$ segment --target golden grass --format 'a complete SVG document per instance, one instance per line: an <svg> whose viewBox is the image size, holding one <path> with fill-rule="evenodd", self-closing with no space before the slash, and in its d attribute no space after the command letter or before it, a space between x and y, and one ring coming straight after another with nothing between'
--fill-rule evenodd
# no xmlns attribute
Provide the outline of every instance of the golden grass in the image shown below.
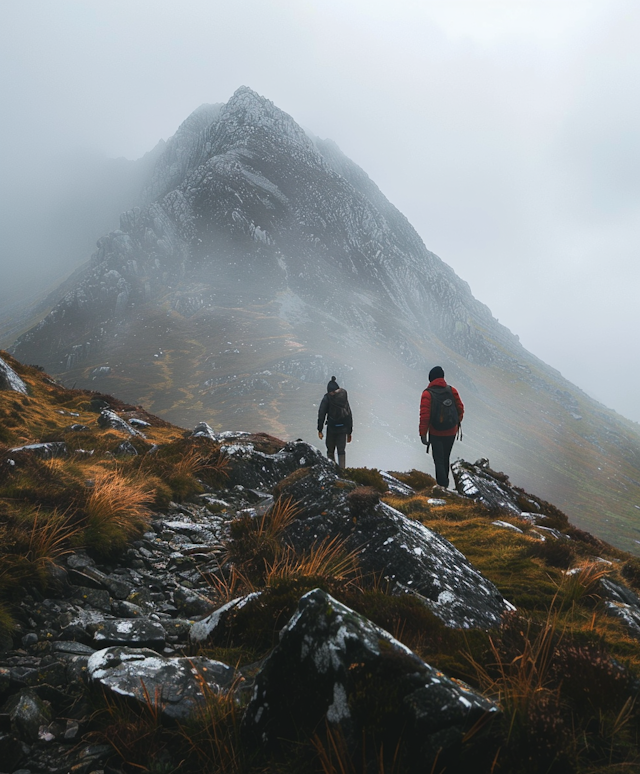
<svg viewBox="0 0 640 774"><path fill-rule="evenodd" d="M246 771L244 749L240 735L240 726L243 710L236 697L236 690L242 677L234 684L228 692L213 692L204 679L196 675L199 680L204 701L197 709L189 723L178 724L178 734L187 749L191 764L195 765L203 771L219 771L225 774L239 774Z"/></svg>
<svg viewBox="0 0 640 774"><path fill-rule="evenodd" d="M130 540L140 535L148 527L150 515L147 505L153 498L153 492L149 491L144 483L131 480L116 469L102 471L97 474L84 508L84 526L82 538L84 544L101 555L109 555L124 548Z"/></svg>
<svg viewBox="0 0 640 774"><path fill-rule="evenodd" d="M223 573L222 568L219 573L209 573L203 576L217 598L223 604L224 604L238 597L256 590L256 586L250 581L248 577L241 572L236 565L232 564L228 569L226 567Z"/></svg>
<svg viewBox="0 0 640 774"><path fill-rule="evenodd" d="M31 582L44 586L48 578L51 565L71 550L70 541L77 537L80 531L71 514L55 511L47 513L38 508L28 508L12 518L11 523L3 523L0 528L0 536L4 549L2 568L0 572L0 588L7 590L13 586Z"/></svg>
<svg viewBox="0 0 640 774"><path fill-rule="evenodd" d="M156 772L175 774L182 771L197 772L218 772L226 774L240 774L245 771L243 747L240 736L240 724L242 712L235 693L238 682L227 692L215 693L194 668L196 679L200 685L201 702L194 710L188 720L167 725L162 718L163 705L158 691L152 696L142 684L145 701L133 703L103 691L98 697L102 706L94 716L101 728L90 735L89 740L110 745L127 767L127 771Z"/></svg>
<svg viewBox="0 0 640 774"><path fill-rule="evenodd" d="M333 538L328 537L315 544L306 552L300 554L287 545L272 562L266 561L264 579L266 587L279 581L295 579L310 578L336 581L346 586L358 582L359 576L358 550L346 551L346 545L347 541L337 536Z"/></svg>
<svg viewBox="0 0 640 774"><path fill-rule="evenodd" d="M164 487L171 491L169 495L179 500L203 491L200 479L214 485L222 485L228 476L229 462L220 451L220 447L202 439L182 440L168 444L156 454L143 456L131 464L138 469L140 474L148 478L161 479Z"/></svg>
<svg viewBox="0 0 640 774"><path fill-rule="evenodd" d="M552 606L542 627L537 632L532 633L531 622L523 622L523 647L520 653L509 660L505 659L493 638L489 639L494 662L487 665L480 664L470 653L465 654L476 675L482 691L496 701L508 718L508 742L516 726L520 726L520 730L524 729L537 701L545 694L552 694L555 699L559 694L559 688L550 688L549 668L558 637L558 614Z"/></svg>
<svg viewBox="0 0 640 774"><path fill-rule="evenodd" d="M127 769L143 772L156 771L178 771L178 767L162 768L171 758L173 734L167 734L162 722L161 713L162 706L159 695L150 696L143 685L146 701L138 704L126 701L105 691L100 691L99 700L102 706L94 715L94 720L101 724L101 729L90 734L89 739L94 742L110 745L127 767Z"/></svg>
<svg viewBox="0 0 640 774"><path fill-rule="evenodd" d="M362 742L363 748L356 757L350 748L341 729L326 722L323 735L315 734L311 741L316 753L322 774L368 774L373 771L377 774L402 774L403 766L401 759L401 739L397 744L390 757L385 755L384 745L381 745L371 753L367 751L366 740Z"/></svg>
<svg viewBox="0 0 640 774"><path fill-rule="evenodd" d="M252 583L263 583L266 566L276 560L284 549L281 538L285 530L298 516L301 508L289 497L279 499L264 513L259 517L243 516L233 521L230 528L231 538L226 545L228 559L233 562Z"/></svg>

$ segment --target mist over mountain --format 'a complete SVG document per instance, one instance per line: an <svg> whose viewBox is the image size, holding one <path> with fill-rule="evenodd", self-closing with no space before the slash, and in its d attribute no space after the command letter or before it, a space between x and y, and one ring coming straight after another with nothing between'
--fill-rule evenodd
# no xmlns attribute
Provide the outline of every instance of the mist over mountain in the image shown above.
<svg viewBox="0 0 640 774"><path fill-rule="evenodd" d="M0 203L0 229L3 239L3 281L0 290L0 341L7 345L21 328L25 312L33 313L33 304L41 305L48 312L53 302L48 296L59 300L59 286L69 274L86 262L100 236L117 225L121 213L140 203L143 187L163 146L162 140L154 149L136 161L120 158L112 159L94 152L80 152L48 157L38 164L38 175L34 177L31 169L7 170Z"/></svg>
<svg viewBox="0 0 640 774"><path fill-rule="evenodd" d="M360 168L343 155L333 142L312 137L268 100L243 87L224 105L202 105L160 150L155 164L143 181L143 205L121 215L120 229L102 237L91 260L50 297L46 310L30 310L34 324L10 349L22 362L39 364L68 383L116 394L185 427L204 419L217 429L246 429L314 441L317 406L331 374L348 390L355 417L354 443L348 448L347 464L432 469L417 436L419 398L431 366L440 364L465 401L464 441L453 450L468 459L489 457L494 468L508 468L514 483L535 490L567 511L574 522L631 551L637 548L635 521L640 507L640 437L632 425L587 396L522 347L517 337L493 318L489 309L473 297L467 284L425 246L410 224Z"/></svg>

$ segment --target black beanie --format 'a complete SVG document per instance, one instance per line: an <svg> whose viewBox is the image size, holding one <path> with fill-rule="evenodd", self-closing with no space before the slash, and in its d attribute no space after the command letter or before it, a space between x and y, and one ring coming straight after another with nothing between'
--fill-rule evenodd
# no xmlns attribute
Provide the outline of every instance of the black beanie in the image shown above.
<svg viewBox="0 0 640 774"><path fill-rule="evenodd" d="M330 381L327 385L327 392L333 392L339 389L339 386L336 380L336 376L332 376Z"/></svg>
<svg viewBox="0 0 640 774"><path fill-rule="evenodd" d="M440 378L444 378L444 372L441 366L436 366L431 369L428 377L430 382L436 379Z"/></svg>

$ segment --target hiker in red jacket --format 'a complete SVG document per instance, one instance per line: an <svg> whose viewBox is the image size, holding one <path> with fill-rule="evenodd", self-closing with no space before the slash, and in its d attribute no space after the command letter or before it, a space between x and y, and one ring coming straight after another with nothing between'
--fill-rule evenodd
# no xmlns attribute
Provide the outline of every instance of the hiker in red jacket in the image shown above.
<svg viewBox="0 0 640 774"><path fill-rule="evenodd" d="M444 378L444 371L439 365L429 371L429 386L423 391L420 406L420 415L419 432L422 443L427 446L427 454L430 446L435 466L437 484L446 489L449 484L449 471L451 450L464 414L464 406L456 389L448 385Z"/></svg>

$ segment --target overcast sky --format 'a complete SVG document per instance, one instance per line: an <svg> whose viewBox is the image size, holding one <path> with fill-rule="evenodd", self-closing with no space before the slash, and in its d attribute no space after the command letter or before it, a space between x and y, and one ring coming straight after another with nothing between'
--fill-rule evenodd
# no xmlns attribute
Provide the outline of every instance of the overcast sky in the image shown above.
<svg viewBox="0 0 640 774"><path fill-rule="evenodd" d="M48 197L65 159L102 154L136 159L173 131L200 103L226 102L238 86L247 85L272 100L312 133L331 138L364 169L419 232L428 247L454 268L499 320L520 336L524 345L586 391L629 418L640 421L639 303L640 271L640 4L635 0L77 0L3 0L0 33L0 200L7 236L24 202ZM15 261L15 233L0 244L3 288L18 287L17 262L35 277L38 261L54 260L39 254Z"/></svg>

